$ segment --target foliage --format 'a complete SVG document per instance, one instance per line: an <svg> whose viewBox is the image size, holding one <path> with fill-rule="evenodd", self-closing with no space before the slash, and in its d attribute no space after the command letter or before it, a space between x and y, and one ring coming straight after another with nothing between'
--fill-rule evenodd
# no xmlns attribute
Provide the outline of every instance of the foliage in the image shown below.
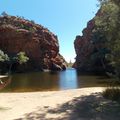
<svg viewBox="0 0 120 120"><path fill-rule="evenodd" d="M8 73L11 73L12 67L14 64L19 63L21 65L27 62L29 59L25 54L25 52L21 52L17 53L17 55L11 56L10 55L9 65L9 69Z"/></svg>
<svg viewBox="0 0 120 120"><path fill-rule="evenodd" d="M29 59L25 54L25 52L19 52L16 57L16 59L19 63L20 64L26 63Z"/></svg>
<svg viewBox="0 0 120 120"><path fill-rule="evenodd" d="M4 24L6 26L7 23L7 26L12 26L13 27L14 26L20 29L24 29L30 31L31 32L35 32L36 30L36 28L31 25L36 23L32 20L30 21L26 19L22 16L18 16L16 17L9 15L8 15L5 11L1 13L2 18L3 17L7 17L5 18L9 17L9 19L1 19L0 24L1 22L2 27Z"/></svg>
<svg viewBox="0 0 120 120"><path fill-rule="evenodd" d="M104 53L103 55L106 59L110 61L110 63L115 69L116 74L119 79L120 77L120 5L119 0L99 0L100 2L101 7L100 11L100 15L97 15L95 18L95 29L93 31L93 40L94 44L98 44L98 43L103 45L103 48L106 48L109 52ZM98 48L98 53L101 53L101 49Z"/></svg>
<svg viewBox="0 0 120 120"><path fill-rule="evenodd" d="M4 51L0 50L0 62L10 61L9 60L9 59L8 55L3 52Z"/></svg>
<svg viewBox="0 0 120 120"><path fill-rule="evenodd" d="M104 97L111 100L116 101L120 103L120 88L118 87L110 87L112 88L108 88L104 91L103 91L102 95L103 93L103 97Z"/></svg>
<svg viewBox="0 0 120 120"><path fill-rule="evenodd" d="M72 68L73 64L70 59L70 62L65 63L67 64L67 67Z"/></svg>
<svg viewBox="0 0 120 120"><path fill-rule="evenodd" d="M9 55L9 56L6 54L1 50L0 51L0 64L1 62L0 67L0 71L2 71L7 72L7 70L9 74L10 73L14 64L19 63L21 65L27 62L29 59L26 55L25 52L20 52L15 55ZM9 70L6 69L9 68Z"/></svg>

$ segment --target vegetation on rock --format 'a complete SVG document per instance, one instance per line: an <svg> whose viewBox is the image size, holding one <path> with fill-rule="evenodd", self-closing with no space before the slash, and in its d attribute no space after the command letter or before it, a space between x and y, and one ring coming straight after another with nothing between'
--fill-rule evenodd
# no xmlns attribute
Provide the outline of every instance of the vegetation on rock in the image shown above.
<svg viewBox="0 0 120 120"><path fill-rule="evenodd" d="M49 70L65 70L66 68L66 63L64 59L59 53L59 46L57 36L55 35L46 28L45 28L41 25L35 24L34 21L30 21L25 19L22 17L18 17L8 15L6 12L3 12L1 16L0 17L0 49L2 49L6 53L11 56L17 55L20 51L24 51L29 58L29 60L25 66L22 66L23 72L26 71L38 71L46 69ZM24 61L18 61L21 63ZM19 71L19 67L16 68L18 68L17 71ZM19 53L22 55L23 55L23 53Z"/></svg>
<svg viewBox="0 0 120 120"><path fill-rule="evenodd" d="M12 72L13 68L12 68L14 64L18 64L21 65L27 63L29 59L26 55L25 52L20 52L15 55L9 55L9 56L6 54L1 50L0 51L0 72L4 72L4 73L8 72L8 74Z"/></svg>
<svg viewBox="0 0 120 120"><path fill-rule="evenodd" d="M0 51L0 62L4 62L9 60L9 58L7 54L5 54L1 49Z"/></svg>
<svg viewBox="0 0 120 120"><path fill-rule="evenodd" d="M25 54L25 52L19 52L16 57L16 59L19 63L20 64L26 63L29 59Z"/></svg>
<svg viewBox="0 0 120 120"><path fill-rule="evenodd" d="M101 9L100 10L100 15L96 16L95 19L95 27L93 31L93 40L94 44L102 44L104 45L104 49L99 49L98 47L98 53L100 56L101 54L100 59L106 58L105 59L109 61L109 65L110 65L114 68L114 72L120 80L120 4L118 0L100 0Z"/></svg>
<svg viewBox="0 0 120 120"><path fill-rule="evenodd" d="M76 59L76 68L81 71L93 72L96 73L96 72L101 73L99 72L106 73L110 73L115 74L120 80L120 5L119 0L99 0L100 2L100 9L92 20L88 22L87 26L88 27L83 30L83 36L77 36L74 45L75 43L75 48L77 56Z"/></svg>

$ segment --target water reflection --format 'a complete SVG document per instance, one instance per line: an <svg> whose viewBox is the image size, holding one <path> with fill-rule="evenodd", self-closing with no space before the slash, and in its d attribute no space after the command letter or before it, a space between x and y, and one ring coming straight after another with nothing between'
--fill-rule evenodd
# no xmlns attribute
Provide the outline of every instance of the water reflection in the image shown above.
<svg viewBox="0 0 120 120"><path fill-rule="evenodd" d="M12 76L12 80L10 84L6 87L4 91L18 92L22 92L26 91L24 92L37 91L52 90L56 89L54 90L58 90L59 88L58 82L58 78L57 76L59 75L54 75L52 74L51 76L51 73L47 73L39 72L41 73L37 73L21 74L17 74Z"/></svg>
<svg viewBox="0 0 120 120"><path fill-rule="evenodd" d="M108 82L111 80L107 78L101 78L100 76L88 75L81 75L77 74L75 69L67 69L66 71L54 72L38 72L34 73L18 74L11 75L13 76L9 78L4 78L4 85L0 85L0 91L3 92L25 92L42 91L58 90L71 89L87 87L97 87L108 86ZM107 82L105 84L105 81L109 81Z"/></svg>
<svg viewBox="0 0 120 120"><path fill-rule="evenodd" d="M10 77L0 79L0 90L2 90L3 89L11 83L11 76L8 76ZM7 80L6 81L6 79L7 79Z"/></svg>
<svg viewBox="0 0 120 120"><path fill-rule="evenodd" d="M77 83L78 81L76 71L77 70L69 69L68 70L60 72L59 76L60 78L59 82L59 86L61 90L66 89L73 89L78 88L78 84Z"/></svg>

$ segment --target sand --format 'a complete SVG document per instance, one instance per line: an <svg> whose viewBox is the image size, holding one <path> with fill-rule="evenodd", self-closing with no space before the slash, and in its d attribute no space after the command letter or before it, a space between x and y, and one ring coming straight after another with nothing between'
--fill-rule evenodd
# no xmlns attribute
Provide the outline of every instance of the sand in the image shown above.
<svg viewBox="0 0 120 120"><path fill-rule="evenodd" d="M0 75L0 78L8 77L4 75Z"/></svg>
<svg viewBox="0 0 120 120"><path fill-rule="evenodd" d="M19 93L0 93L0 120L15 120L13 119L22 120L58 120L59 119L63 120L63 119L67 120L68 119L63 116L68 115L65 113L70 113L70 108L68 111L66 108L69 107L67 108L71 107L68 105L67 104L64 112L59 113L55 113L55 111L53 111L53 113L48 112L48 110L54 110L57 108L58 108L64 104L78 97L87 96L93 93L100 92L102 92L104 88L100 87L94 87L92 88L87 88L68 90L61 91L45 92L37 92ZM79 119L82 120L87 120L85 119Z"/></svg>

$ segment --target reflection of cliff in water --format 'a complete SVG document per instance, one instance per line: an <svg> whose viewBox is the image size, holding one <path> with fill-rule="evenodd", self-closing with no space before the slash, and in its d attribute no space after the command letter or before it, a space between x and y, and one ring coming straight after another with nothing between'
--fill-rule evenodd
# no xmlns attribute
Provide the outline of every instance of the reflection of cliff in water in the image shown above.
<svg viewBox="0 0 120 120"><path fill-rule="evenodd" d="M34 73L28 73L18 74L14 74L12 75L12 79L11 83L7 86L6 87L6 88L1 91L3 92L28 92L43 91L55 90L59 90L58 77L58 75L56 74L52 74L48 72L36 72Z"/></svg>
<svg viewBox="0 0 120 120"><path fill-rule="evenodd" d="M44 91L60 90L71 89L81 88L90 87L107 87L109 82L113 80L105 77L106 76L84 75L80 74L74 69L67 69L66 71L48 72L38 72L18 74L13 74L12 77L2 79L2 80L4 84L0 84L0 91L3 92L27 92Z"/></svg>
<svg viewBox="0 0 120 120"><path fill-rule="evenodd" d="M9 77L1 78L0 81L0 90L1 90L8 86L11 82L12 77L10 75Z"/></svg>

